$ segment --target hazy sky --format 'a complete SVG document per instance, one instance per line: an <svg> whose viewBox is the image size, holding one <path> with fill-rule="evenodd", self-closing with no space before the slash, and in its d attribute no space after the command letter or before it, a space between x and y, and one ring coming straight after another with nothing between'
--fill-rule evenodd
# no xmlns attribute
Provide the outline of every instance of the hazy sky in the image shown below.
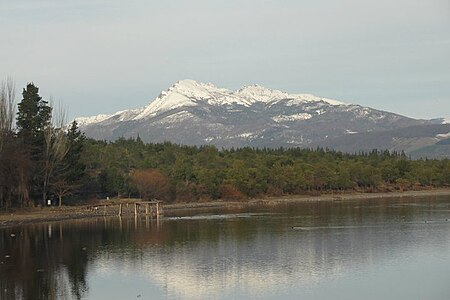
<svg viewBox="0 0 450 300"><path fill-rule="evenodd" d="M10 75L15 79L19 94L26 83L32 81L40 87L41 95L61 100L67 108L70 117L94 115L143 106L176 81L188 78L235 90L243 85L257 83L264 86L293 93L311 93L316 95L369 106L421 118L450 117L450 0L286 0L266 1L262 0L190 1L175 0L167 1L135 0L0 0L0 79Z"/></svg>

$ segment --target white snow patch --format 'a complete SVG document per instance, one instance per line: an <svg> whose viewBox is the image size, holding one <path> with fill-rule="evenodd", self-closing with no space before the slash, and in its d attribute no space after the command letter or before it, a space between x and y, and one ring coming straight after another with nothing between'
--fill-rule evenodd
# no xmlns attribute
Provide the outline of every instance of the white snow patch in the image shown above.
<svg viewBox="0 0 450 300"><path fill-rule="evenodd" d="M439 138L450 138L450 131L449 133L443 134L437 134L436 137Z"/></svg>
<svg viewBox="0 0 450 300"><path fill-rule="evenodd" d="M195 87L194 91L195 84L191 81L185 80L177 83L173 86L167 91L163 91L157 98L148 105L141 110L141 112L134 117L134 120L138 120L157 115L159 113L170 110L180 107L192 106L196 106L197 104L195 100L192 96L193 93L198 93L198 98L204 97L204 91Z"/></svg>
<svg viewBox="0 0 450 300"><path fill-rule="evenodd" d="M240 105L248 107L255 103L275 104L279 101L288 99L288 105L298 105L307 102L313 102L317 103L319 107L325 103L333 105L348 105L339 101L318 97L308 94L290 94L277 90L267 88L257 85L245 86L236 91L232 91L227 89L217 87L210 83L201 83L188 79L179 81L172 86L167 90L160 93L158 97L143 108L118 112L112 115L101 115L90 117L76 118L77 122L82 126L101 122L111 117L117 117L113 120L123 121L148 119L167 111L182 107L190 107L197 106L202 103L218 106L231 106ZM306 115L299 115L294 120L306 119Z"/></svg>
<svg viewBox="0 0 450 300"><path fill-rule="evenodd" d="M299 114L287 115L278 115L271 118L276 122L295 121L303 120L307 120L311 118L312 116L311 114L305 113L297 113Z"/></svg>
<svg viewBox="0 0 450 300"><path fill-rule="evenodd" d="M118 116L118 120L122 122L124 121L128 121L134 118L136 114L140 112L140 110L123 110L125 111L120 111L115 113L112 117Z"/></svg>
<svg viewBox="0 0 450 300"><path fill-rule="evenodd" d="M254 135L254 133L250 132L246 133L242 133L236 136L239 137L246 138L250 137Z"/></svg>
<svg viewBox="0 0 450 300"><path fill-rule="evenodd" d="M246 99L251 103L260 102L269 102L273 100L285 99L289 98L289 94L278 90L274 90L270 89L257 85L248 85L250 86L245 86L235 92L235 94L240 96Z"/></svg>
<svg viewBox="0 0 450 300"><path fill-rule="evenodd" d="M99 115L98 115L90 117L79 117L75 119L79 126L84 126L89 125L95 123L99 123L111 117L113 115L101 114Z"/></svg>
<svg viewBox="0 0 450 300"><path fill-rule="evenodd" d="M450 124L450 117L448 118L443 118L443 120L442 124Z"/></svg>
<svg viewBox="0 0 450 300"><path fill-rule="evenodd" d="M347 129L346 132L346 134L356 134L359 132L352 131Z"/></svg>
<svg viewBox="0 0 450 300"><path fill-rule="evenodd" d="M165 123L177 123L186 120L194 118L195 116L190 113L186 111L181 111L174 114L168 116L160 120L159 124L160 123L164 124Z"/></svg>
<svg viewBox="0 0 450 300"><path fill-rule="evenodd" d="M290 97L288 98L292 98L289 102L290 105L293 105L308 102L324 102L335 106L342 105L349 105L345 103L340 101L330 99L319 97L309 94L293 94L288 96Z"/></svg>

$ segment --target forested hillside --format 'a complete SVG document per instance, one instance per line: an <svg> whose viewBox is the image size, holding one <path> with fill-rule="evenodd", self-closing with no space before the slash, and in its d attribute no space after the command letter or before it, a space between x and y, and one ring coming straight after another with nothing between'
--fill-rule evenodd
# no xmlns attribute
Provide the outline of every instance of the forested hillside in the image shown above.
<svg viewBox="0 0 450 300"><path fill-rule="evenodd" d="M280 148L276 149L262 148L218 149L213 146L186 146L169 143L144 143L139 137L126 139L121 138L113 142L86 139L80 131L76 122L66 127L48 102L41 98L35 85L29 83L23 91L16 115L14 111L14 85L9 81L1 85L0 102L0 208L46 205L49 198L55 204L73 204L106 197L131 197L154 198L170 202L208 201L214 199L234 200L255 197L291 194L314 194L334 192L357 191L373 192L450 186L450 160L411 160L403 153L376 150L366 153L350 154L322 149Z"/></svg>
<svg viewBox="0 0 450 300"><path fill-rule="evenodd" d="M95 190L103 195L136 196L140 194L147 197L153 197L170 201L194 201L214 199L232 199L272 195L295 194L311 194L357 190L370 192L425 188L426 187L442 187L450 185L450 160L411 160L402 153L374 150L370 153L350 154L321 149L310 150L297 148L287 149L256 149L248 148L220 150L212 146L180 146L169 143L155 144L145 144L138 139L120 139L114 142L87 140L83 157L91 183L96 185Z"/></svg>

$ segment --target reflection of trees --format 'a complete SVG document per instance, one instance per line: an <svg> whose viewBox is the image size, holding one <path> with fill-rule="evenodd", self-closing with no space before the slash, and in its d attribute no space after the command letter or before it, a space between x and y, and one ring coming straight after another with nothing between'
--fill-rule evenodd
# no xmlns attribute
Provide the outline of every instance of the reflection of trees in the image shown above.
<svg viewBox="0 0 450 300"><path fill-rule="evenodd" d="M403 204L402 199L369 199L360 201L284 203L277 206L247 207L227 211L231 213L254 212L279 212L269 217L255 215L250 218L240 217L218 219L206 218L189 218L178 220L164 220L163 226L147 217L133 218L102 218L47 225L35 225L0 230L0 299L78 299L86 297L89 291L88 278L90 266L100 261L107 270L111 263L133 276L138 272L147 273L150 279L180 296L192 292L195 298L202 298L202 292L211 292L209 286L214 286L219 294L240 283L249 288L262 290L272 284L291 281L293 277L308 284L308 280L318 280L325 274L335 274L373 262L377 262L394 257L400 257L416 244L412 242L423 237L408 222L440 217L422 206L435 205L438 201L427 202L423 199L417 201L421 206ZM445 239L447 231L433 230L433 239ZM294 231L291 226L318 227L310 231ZM349 226L349 229L322 229L329 226ZM209 214L220 214L224 210L210 209ZM200 288L205 281L212 284ZM380 225L386 227L366 226L359 225Z"/></svg>
<svg viewBox="0 0 450 300"><path fill-rule="evenodd" d="M57 299L67 297L69 292L78 299L86 292L86 277L87 255L82 249L80 240L74 239L64 239L64 231L63 226L39 225L20 228L6 229L0 232L1 243L6 246L0 249L0 254L3 263L0 269L2 298L9 299L21 298L26 299ZM66 290L68 281L71 286L70 291ZM67 271L66 275L64 265Z"/></svg>
<svg viewBox="0 0 450 300"><path fill-rule="evenodd" d="M428 248L428 244L439 245L439 240L448 240L446 227L424 227L420 224L412 225L407 223L419 223L422 218L439 219L439 215L429 217L425 200L419 200L419 205L402 205L402 199L369 199L358 202L353 201L282 204L272 209L284 214L267 217L238 218L213 220L209 218L187 219L164 223L164 230L170 231L170 239L161 247L147 247L140 258L132 257L127 261L112 259L109 255L99 259L106 261L114 261L115 268L120 268L126 276L138 273L148 277L150 283L164 287L169 298L197 299L212 298L233 298L235 291L243 288L248 298L264 298L272 292L276 286L289 286L293 283L301 289L330 277L337 278L345 274L353 273L372 265L386 263L409 256L420 247ZM315 228L311 230L293 230L289 228L294 225ZM425 238L423 230L430 230L433 234ZM138 258L142 262L137 266L130 262Z"/></svg>
<svg viewBox="0 0 450 300"><path fill-rule="evenodd" d="M117 248L124 252L136 252L145 244L160 244L165 238L165 234L159 230L155 223L143 218L137 220L131 219L103 218L55 224L41 224L0 230L0 299L80 299L86 296L88 292L87 274L89 266L95 259L99 249L116 252Z"/></svg>

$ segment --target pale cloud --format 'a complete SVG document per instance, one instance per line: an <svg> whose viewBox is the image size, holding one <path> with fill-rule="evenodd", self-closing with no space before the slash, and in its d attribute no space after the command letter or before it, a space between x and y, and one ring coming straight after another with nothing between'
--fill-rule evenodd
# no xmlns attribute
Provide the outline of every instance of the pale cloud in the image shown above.
<svg viewBox="0 0 450 300"><path fill-rule="evenodd" d="M140 107L178 79L188 78L210 82L232 89L248 83L255 83L292 92L307 92L330 98L335 98L419 117L436 117L446 110L450 112L450 105L437 100L450 97L450 61L447 57L450 52L450 3L446 0L431 0L363 1L351 0L329 1L255 1L158 1L46 0L10 1L0 0L0 34L2 38L0 76L12 75L20 86L31 80L39 85L44 96L51 93L65 102L70 108L70 116L113 112L120 109Z"/></svg>

